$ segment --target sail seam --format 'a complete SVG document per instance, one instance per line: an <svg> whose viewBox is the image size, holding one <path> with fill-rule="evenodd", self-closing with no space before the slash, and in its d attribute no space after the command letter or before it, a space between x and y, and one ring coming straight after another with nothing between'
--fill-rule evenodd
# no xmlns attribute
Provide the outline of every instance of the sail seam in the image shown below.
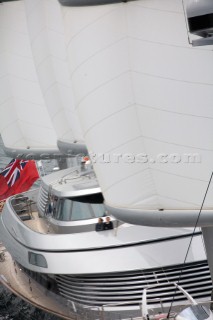
<svg viewBox="0 0 213 320"><path fill-rule="evenodd" d="M33 126L44 128L50 130L52 130L52 128L47 126L35 123L28 121L26 121L22 119L17 118L17 121L27 124Z"/></svg>
<svg viewBox="0 0 213 320"><path fill-rule="evenodd" d="M112 81L130 72L130 70L125 70L125 71L106 81L97 86L83 96L78 102L75 108L77 110L82 102L83 101L89 96L97 90L103 87ZM169 80L182 83L184 82L185 83L196 85L200 84L201 85L213 86L213 84L209 83L205 83L193 82L184 80L180 80L167 77L164 77L147 73L133 70L132 69L132 73L137 73L135 74L143 75L156 78Z"/></svg>
<svg viewBox="0 0 213 320"><path fill-rule="evenodd" d="M185 113L174 111L163 109L157 107L145 105L143 104L137 103L138 106L142 108L152 109L155 110L164 112L168 113L181 115L186 116L199 118L208 119L213 119L213 116L211 117L199 115L192 114L188 113L189 114Z"/></svg>
<svg viewBox="0 0 213 320"><path fill-rule="evenodd" d="M75 75L76 71L78 71L85 63L89 61L96 56L108 49L114 46L120 42L124 41L126 39L127 41L127 37L125 36L122 37L115 41L107 45L96 51L80 63L71 71L71 75L70 78L72 79Z"/></svg>
<svg viewBox="0 0 213 320"><path fill-rule="evenodd" d="M94 88L83 96L78 102L76 105L75 110L77 110L79 106L82 102L83 101L89 96L95 92L99 89L105 86L111 82L112 81L118 79L126 74L130 73L129 72L129 70L126 70L117 75L101 83L101 84Z"/></svg>
<svg viewBox="0 0 213 320"><path fill-rule="evenodd" d="M23 57L21 58L32 60L33 63L33 56L29 54L27 55L22 54L13 50L14 49L9 49L9 48L5 50L3 54L8 56L8 54L18 57Z"/></svg>
<svg viewBox="0 0 213 320"><path fill-rule="evenodd" d="M20 97L15 97L17 101L18 100L29 103L39 106L43 106L44 104L44 102L39 103L25 99L24 99Z"/></svg>
<svg viewBox="0 0 213 320"><path fill-rule="evenodd" d="M196 147L191 145L182 144L174 143L176 142L171 142L160 139L155 138L148 136L143 136L144 138L155 141L164 143L172 145L187 147L198 150L213 151L213 149L207 148Z"/></svg>
<svg viewBox="0 0 213 320"><path fill-rule="evenodd" d="M70 45L70 44L74 38L78 36L80 34L90 26L92 26L92 25L97 23L98 21L103 19L103 17L107 17L105 16L109 15L114 12L120 9L120 5L118 9L116 6L116 8L109 11L110 12L105 13L97 18L97 19L91 22L86 25L76 33L70 38L66 45L67 50L68 48ZM69 13L67 12L66 12L65 16Z"/></svg>
<svg viewBox="0 0 213 320"><path fill-rule="evenodd" d="M117 181L109 186L105 189L101 190L104 192L107 192L108 189L110 189L116 185L120 184L119 183L129 179L131 177L146 171L147 170L151 169L149 168L145 168L145 169L138 171L137 172ZM177 198L165 196L165 195L158 193L152 195L154 196L158 196L172 200L177 200L175 201L186 203L191 205L198 206L198 210L199 209L199 205L193 202L186 201L182 201ZM204 180L195 179L188 177L182 176L178 176L180 175L164 172L162 171L157 169L153 169L157 171L158 171L172 175L176 176L190 180L194 181L196 180L202 182L207 182ZM130 204L134 204L133 202ZM113 204L110 205L113 206Z"/></svg>
<svg viewBox="0 0 213 320"><path fill-rule="evenodd" d="M158 44L164 46L178 48L186 50L192 50L192 48L188 45L189 46L179 45L171 43L156 41L154 41L146 39L140 38L135 36L131 36L132 39L135 40L147 43L154 44ZM208 54L212 51L209 49L203 49L199 47L198 48L196 47L197 48L193 50L204 52L206 52Z"/></svg>
<svg viewBox="0 0 213 320"><path fill-rule="evenodd" d="M100 53L109 48L126 39L128 38L125 36L102 48L94 53L88 57L83 61L76 67L75 67L71 73L71 78L73 78L74 77L77 70L88 61ZM154 41L146 40L131 36L127 37L130 38L134 40L138 40L142 42L145 42L154 44L158 44L169 47L177 47L183 49L191 50L191 48L189 47L179 46L171 44L158 42ZM165 79L169 79L171 80L185 82L202 84L213 85L213 83L203 83L191 81L175 79L166 77L158 76L146 73L149 75L157 78L158 77ZM205 50L199 49L201 50L209 53L211 51L209 50ZM137 72L133 70L132 70L132 72ZM145 73L141 72L142 74L147 74ZM138 70L137 73L140 73Z"/></svg>
<svg viewBox="0 0 213 320"><path fill-rule="evenodd" d="M212 88L213 84L213 83L192 81L181 79L179 79L168 77L163 76L149 73L144 72L140 71L133 70L132 72L137 74L142 75L148 76L161 79L171 80L172 81L184 83L198 85L204 85L211 86Z"/></svg>
<svg viewBox="0 0 213 320"><path fill-rule="evenodd" d="M128 140L129 141L125 141L124 143L121 143L121 144L114 147L110 149L105 151L105 153L111 153L109 152L115 151L119 148L129 144L129 143L137 140L142 138L141 134L138 136Z"/></svg>
<svg viewBox="0 0 213 320"><path fill-rule="evenodd" d="M30 2L31 6L31 7L30 9L27 9L26 1L25 4L25 9L27 12L27 17L34 13L37 8L44 0L37 0L32 2ZM33 6L32 4L33 2Z"/></svg>
<svg viewBox="0 0 213 320"><path fill-rule="evenodd" d="M34 45L34 43L36 40L40 35L46 28L46 24L42 27L43 28L39 30L38 33L37 32L33 39L30 37L30 42L32 48Z"/></svg>
<svg viewBox="0 0 213 320"><path fill-rule="evenodd" d="M6 30L7 34L9 32L7 31L22 35L27 36L27 32L18 31L17 29L13 29L12 27L8 26L7 27L1 26L1 30Z"/></svg>
<svg viewBox="0 0 213 320"><path fill-rule="evenodd" d="M17 79L21 79L21 80L33 83L37 83L36 84L38 83L36 79L35 80L28 78L27 78L13 74L13 73L8 72L8 77L16 78Z"/></svg>
<svg viewBox="0 0 213 320"><path fill-rule="evenodd" d="M161 9L148 7L145 6L140 4L139 2L138 4L136 0L134 3L129 3L129 5L133 6L138 7L152 11L164 12L162 13L166 12L175 14L182 15L182 12L170 10Z"/></svg>
<svg viewBox="0 0 213 320"><path fill-rule="evenodd" d="M115 115L116 115L120 113L125 110L130 109L128 108L134 107L134 102L132 105L132 103L124 107L120 110L114 112L109 115L105 116L107 117L102 118L89 127L84 133L84 135L87 135L88 133L89 132L94 128L98 126L103 122L108 119L109 119Z"/></svg>
<svg viewBox="0 0 213 320"><path fill-rule="evenodd" d="M125 181L132 177L137 175L148 170L150 170L150 168L148 167L144 169L144 167L142 170L138 170L138 171L123 178L119 180L118 180L112 184L107 186L107 188L102 188L102 192L104 193L108 190L115 186L116 185L117 185L121 182ZM155 195L154 192L153 195Z"/></svg>
<svg viewBox="0 0 213 320"><path fill-rule="evenodd" d="M146 151L148 149L147 148L145 140L143 138L143 130L142 126L138 112L138 110L136 102L136 98L133 81L133 72L131 52L130 50L131 46L130 47L131 35L130 37L129 32L128 15L127 6L124 6L125 14L126 27L127 41L128 62L130 78L131 89L134 103L134 107L136 118L136 122L137 120L139 130L141 134L142 140L141 142L143 145L144 150L147 155ZM150 178L150 183L152 191L152 195L158 194L157 193L157 188L155 180L151 170L150 163L148 163L148 174ZM156 198L156 201L158 204L159 207L159 203ZM130 176L129 177L135 176L135 174Z"/></svg>
<svg viewBox="0 0 213 320"><path fill-rule="evenodd" d="M13 100L13 97L11 96L7 98L1 102L0 103L0 108L1 108L3 104L7 103L9 100Z"/></svg>
<svg viewBox="0 0 213 320"><path fill-rule="evenodd" d="M166 196L162 194L158 194L157 196L159 196L163 199L175 200L175 201L180 203L183 204L191 205L194 206L190 209L189 207L187 210L192 210L199 209L199 205L193 202L182 200L176 199L178 198L170 197ZM130 206L127 208L131 209L131 205L133 205L131 204L138 205L136 204L132 202L133 203L131 203L127 206ZM115 203L114 207L118 206ZM114 204L110 205L113 206L113 205ZM137 209L136 206L135 209ZM158 209L159 208L155 209L158 210ZM176 210L175 208L174 210Z"/></svg>
<svg viewBox="0 0 213 320"><path fill-rule="evenodd" d="M41 89L43 93L44 98L45 100L45 96L49 93L47 92L53 87L57 85L65 87L70 89L70 86L66 85L61 83L56 80L54 81L46 88L45 87L45 91L42 87Z"/></svg>
<svg viewBox="0 0 213 320"><path fill-rule="evenodd" d="M35 64L36 68L40 68L43 63L49 58L52 58L57 60L61 62L64 62L66 65L67 61L66 58L61 58L52 54L51 52L50 54L49 54L46 56L40 61L36 64L35 62Z"/></svg>
<svg viewBox="0 0 213 320"><path fill-rule="evenodd" d="M169 172L159 169L155 168L151 168L155 171L156 171L164 173L175 176L188 179L195 181L206 182L208 182L208 180L198 179L190 177L184 176L185 175L181 175L174 173Z"/></svg>

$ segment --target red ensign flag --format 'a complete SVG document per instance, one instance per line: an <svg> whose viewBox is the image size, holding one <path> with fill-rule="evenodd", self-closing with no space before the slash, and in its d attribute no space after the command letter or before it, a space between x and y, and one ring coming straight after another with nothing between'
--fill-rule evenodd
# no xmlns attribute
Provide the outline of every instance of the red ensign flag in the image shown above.
<svg viewBox="0 0 213 320"><path fill-rule="evenodd" d="M39 176L34 160L23 160L13 159L0 174L0 201L18 193L21 193L28 190L32 185L39 177Z"/></svg>

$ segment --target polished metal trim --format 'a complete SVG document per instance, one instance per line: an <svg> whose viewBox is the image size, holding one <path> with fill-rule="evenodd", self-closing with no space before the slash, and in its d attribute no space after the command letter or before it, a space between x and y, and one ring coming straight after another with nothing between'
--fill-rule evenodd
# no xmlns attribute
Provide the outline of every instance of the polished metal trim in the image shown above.
<svg viewBox="0 0 213 320"><path fill-rule="evenodd" d="M80 6L87 6L100 5L109 4L120 3L125 2L123 3L130 1L135 1L133 0L58 0L61 5L64 6L75 6L73 7Z"/></svg>
<svg viewBox="0 0 213 320"><path fill-rule="evenodd" d="M160 283L160 287L151 289L148 298L149 302L154 304L159 303L159 298L165 303L169 303L174 295L175 301L183 300L185 298L173 291L175 291L170 282L179 281L185 290L196 297L210 297L212 285L209 268L206 260L179 265L165 266L141 270L137 270L122 272L85 275L84 274L78 275L56 275L56 279L58 286L61 295L78 302L91 304L95 303L99 305L113 303L122 303L124 302L129 305L137 305L141 300L142 289L148 285L155 285ZM200 273L200 269L204 269L206 275L205 277ZM134 277L136 281L132 281ZM140 278L137 277L140 273Z"/></svg>
<svg viewBox="0 0 213 320"><path fill-rule="evenodd" d="M98 187L94 188L77 190L71 190L66 191L60 190L59 191L54 188L54 195L58 197L70 198L74 197L78 197L86 195L97 194L95 193L100 193L101 191L100 187Z"/></svg>
<svg viewBox="0 0 213 320"><path fill-rule="evenodd" d="M116 277L111 280L114 282L110 282L110 279L108 275L104 277L99 281L95 278L93 282L89 281L91 279L85 279L82 275L79 279L79 283L76 283L76 280L73 276L73 279L68 276L67 279L64 275L60 275L60 280L57 280L65 285L70 285L74 288L84 287L86 283L89 287L96 286L98 290L102 290L104 287L104 291L110 291L113 284L117 283L115 287L119 289L122 286L128 284L127 288L129 287L128 286L132 288L137 288L139 283L140 284L146 284L149 279L149 284L155 283L156 279L151 276L147 276L146 280L142 274L140 278L139 279L136 275L134 280L134 276L129 277L129 276L124 277L123 276L121 281L120 278ZM209 276L209 270L210 269L206 268L205 272L192 272L191 276L187 275L183 278L181 277L181 284L188 283L191 278L200 276L199 277L199 279L202 279L202 282L207 283L211 282L211 280ZM159 282L163 282L165 279L165 275L164 273L164 277L159 276L158 272L157 277ZM174 278L178 278L180 273L176 273L176 275L172 275L172 274L168 272L169 277ZM199 287L198 283L194 283L196 284L190 284L187 286L194 286ZM199 284L201 283L200 281Z"/></svg>

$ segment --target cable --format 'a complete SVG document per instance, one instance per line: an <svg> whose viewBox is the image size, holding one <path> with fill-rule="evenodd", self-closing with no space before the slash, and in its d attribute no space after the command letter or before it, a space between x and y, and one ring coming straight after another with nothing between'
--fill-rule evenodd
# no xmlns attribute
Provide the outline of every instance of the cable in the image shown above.
<svg viewBox="0 0 213 320"><path fill-rule="evenodd" d="M183 265L187 262L186 261L193 238L195 231L197 227L198 222L202 211L205 200L211 183L213 175L213 172L212 172L210 177L208 185L203 199L199 213L196 221L192 235L187 250L184 260ZM173 305L177 288L175 288L175 289L172 300L168 313L167 318L168 319L170 315L171 309ZM183 268L181 268L181 272L177 283L179 285L181 278L183 270Z"/></svg>

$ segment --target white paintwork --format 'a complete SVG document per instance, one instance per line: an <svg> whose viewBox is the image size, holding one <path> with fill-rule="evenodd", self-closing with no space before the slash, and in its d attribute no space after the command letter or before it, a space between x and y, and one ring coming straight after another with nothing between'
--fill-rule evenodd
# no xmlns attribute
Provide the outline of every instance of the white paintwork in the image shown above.
<svg viewBox="0 0 213 320"><path fill-rule="evenodd" d="M94 176L94 171L91 172L91 167L85 167L85 171L81 171L78 166L70 168L53 173L42 178L42 186L48 193L51 188L51 192L55 195L59 197L73 197L80 196L102 192L101 191L97 180Z"/></svg>
<svg viewBox="0 0 213 320"><path fill-rule="evenodd" d="M75 274L124 271L158 267L164 265L173 265L183 262L190 239L186 238L158 243L135 245L130 247L110 248L110 246L127 244L154 239L158 239L162 237L185 234L190 233L191 229L173 229L151 228L142 227L131 225L125 225L119 228L115 234L115 230L100 232L87 232L79 234L63 234L57 235L36 233L24 225L20 219L15 216L8 204L6 204L0 220L0 229L4 239L4 243L7 249L15 259L27 268L39 272L61 274ZM206 259L205 253L201 236L197 236L193 239L187 260L189 262ZM42 254L47 259L48 268L42 268L31 265L28 261L28 251ZM92 251L84 251L80 250L90 248L97 249ZM75 250L72 252L64 252L64 250ZM108 247L108 250L103 249Z"/></svg>
<svg viewBox="0 0 213 320"><path fill-rule="evenodd" d="M127 223L126 227L121 226L116 233L112 231L100 233L94 232L87 232L80 234L41 234L33 231L25 225L12 209L9 200L6 201L2 215L3 222L10 233L13 234L15 229L16 237L21 243L37 250L73 250L95 248L110 247L114 245L122 245L125 243L136 243L143 240L155 239L178 235L182 235L191 233L193 229L187 228L156 228L136 226ZM131 228L134 228L134 233L130 232ZM71 241L66 241L68 237ZM108 235L112 235L108 239Z"/></svg>

